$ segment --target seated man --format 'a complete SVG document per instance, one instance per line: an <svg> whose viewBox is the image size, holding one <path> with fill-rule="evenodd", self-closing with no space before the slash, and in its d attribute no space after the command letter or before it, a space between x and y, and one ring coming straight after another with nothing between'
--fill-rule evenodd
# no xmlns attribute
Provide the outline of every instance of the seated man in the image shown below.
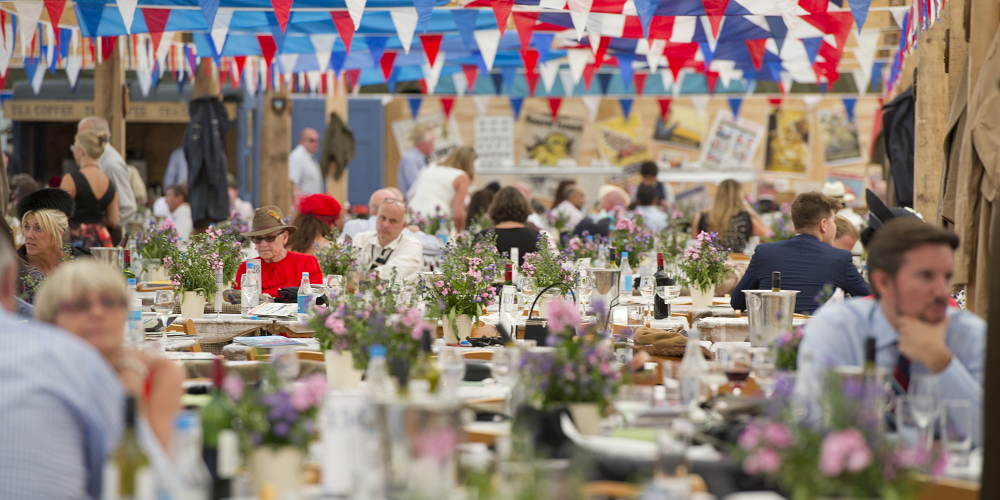
<svg viewBox="0 0 1000 500"><path fill-rule="evenodd" d="M830 198L815 191L798 195L792 205L792 219L797 235L791 239L757 246L745 274L731 294L731 304L734 309L747 310L746 297L742 290L771 289L772 271L781 271L781 289L797 290L795 313L809 314L818 307L815 298L827 283L853 296L865 296L869 293L867 285L853 264L851 253L832 246L836 234L835 219L839 203Z"/></svg>
<svg viewBox="0 0 1000 500"><path fill-rule="evenodd" d="M859 232L852 222L842 215L837 215L835 220L836 230L833 246L845 250L853 252L854 248L858 243L859 237Z"/></svg>
<svg viewBox="0 0 1000 500"><path fill-rule="evenodd" d="M383 201L388 198L403 200L401 192L396 188L383 188L374 192L369 199L369 219L353 219L345 223L341 233L353 239L358 233L375 230L378 211ZM442 248L442 241L435 236L427 234L419 230L415 231L408 227L402 231L414 237L421 243L424 255L440 255ZM419 229L413 225L412 229Z"/></svg>
<svg viewBox="0 0 1000 500"><path fill-rule="evenodd" d="M622 188L612 185L606 184L600 187L598 194L599 204L601 211L583 219L574 229L573 233L578 236L582 236L585 231L590 235L607 237L610 233L610 229L615 217L614 213L615 209L623 208L629 205L631 201L629 196Z"/></svg>
<svg viewBox="0 0 1000 500"><path fill-rule="evenodd" d="M635 208L636 212L642 214L644 226L657 234L668 226L668 217L659 206L655 205L656 197L655 186L643 184L638 187L636 194L636 200L637 204Z"/></svg>
<svg viewBox="0 0 1000 500"><path fill-rule="evenodd" d="M0 415L0 490L2 498L14 500L100 498L102 487L102 470L105 459L116 447L123 430L125 391L119 378L112 368L90 344L66 332L14 316L17 260L9 235L0 231L0 334Z"/></svg>
<svg viewBox="0 0 1000 500"><path fill-rule="evenodd" d="M281 288L300 286L303 272L309 272L310 283L322 285L323 275L315 256L289 251L285 248L289 235L298 229L294 226L285 224L280 209L275 206L265 206L255 210L250 232L242 233L242 236L250 237L259 255L261 263L261 288L260 293L275 298ZM234 290L239 290L246 270L246 261L240 265L235 279Z"/></svg>
<svg viewBox="0 0 1000 500"><path fill-rule="evenodd" d="M553 208L553 212L559 215L565 216L567 219L565 228L574 229L586 216L582 210L585 205L586 197L582 188L576 184L572 184L565 188L565 198L560 204Z"/></svg>
<svg viewBox="0 0 1000 500"><path fill-rule="evenodd" d="M376 218L376 230L361 232L353 239L353 245L359 249L358 266L363 273L377 271L381 280L390 280L394 269L398 278L409 281L415 281L423 265L421 244L412 236L404 232L406 209L402 201L392 198L385 198L381 204Z"/></svg>
<svg viewBox="0 0 1000 500"><path fill-rule="evenodd" d="M816 394L809 394L804 380L815 380L819 371L831 366L863 366L866 338L875 337L876 365L893 370L899 390L905 391L911 376L919 374L935 374L939 376L938 399L958 399L970 401L973 409L973 441L980 442L986 323L975 315L949 306L954 250L959 244L958 237L914 218L901 218L886 223L869 242L867 261L875 298L858 298L824 306L806 326L798 354L800 370L795 395L815 402ZM806 375L802 372L803 366L813 366ZM812 363L802 363L811 357Z"/></svg>

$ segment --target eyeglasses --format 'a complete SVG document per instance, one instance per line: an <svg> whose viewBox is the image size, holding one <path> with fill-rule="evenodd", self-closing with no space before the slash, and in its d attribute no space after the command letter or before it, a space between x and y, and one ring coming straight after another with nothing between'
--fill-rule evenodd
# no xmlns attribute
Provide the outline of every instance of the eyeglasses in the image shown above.
<svg viewBox="0 0 1000 500"><path fill-rule="evenodd" d="M383 203L391 203L396 204L404 208L406 208L405 202L404 200L400 200L393 198L386 198Z"/></svg>
<svg viewBox="0 0 1000 500"><path fill-rule="evenodd" d="M99 305L105 310L124 309L128 306L125 299L118 299L106 296L97 298L85 298L74 301L61 304L59 310L65 313L83 313L88 312Z"/></svg>
<svg viewBox="0 0 1000 500"><path fill-rule="evenodd" d="M255 236L251 237L251 241L255 244L259 244L264 241L266 241L269 243L273 243L283 232L282 233L274 234L266 236Z"/></svg>

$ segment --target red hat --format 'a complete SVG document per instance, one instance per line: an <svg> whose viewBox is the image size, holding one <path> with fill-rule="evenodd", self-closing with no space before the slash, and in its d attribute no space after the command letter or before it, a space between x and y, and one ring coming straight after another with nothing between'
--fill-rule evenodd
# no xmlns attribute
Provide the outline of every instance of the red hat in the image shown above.
<svg viewBox="0 0 1000 500"><path fill-rule="evenodd" d="M325 194L314 194L301 199L299 211L300 213L308 215L327 216L336 218L339 217L341 210L341 204L334 198Z"/></svg>

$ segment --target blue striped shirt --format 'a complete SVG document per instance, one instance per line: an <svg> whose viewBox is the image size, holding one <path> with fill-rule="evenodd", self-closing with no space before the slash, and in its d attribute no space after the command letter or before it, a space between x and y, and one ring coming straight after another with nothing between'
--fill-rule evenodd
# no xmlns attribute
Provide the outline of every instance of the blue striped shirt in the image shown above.
<svg viewBox="0 0 1000 500"><path fill-rule="evenodd" d="M93 347L73 335L36 322L25 322L0 309L0 497L7 499L79 499L98 498L100 494L102 466L108 453L114 449L122 433L125 392L115 371Z"/></svg>

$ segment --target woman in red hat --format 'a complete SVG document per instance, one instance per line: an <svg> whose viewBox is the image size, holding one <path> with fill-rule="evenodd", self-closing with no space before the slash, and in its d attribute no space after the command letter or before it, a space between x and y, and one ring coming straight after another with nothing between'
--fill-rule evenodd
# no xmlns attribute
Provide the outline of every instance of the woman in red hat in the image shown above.
<svg viewBox="0 0 1000 500"><path fill-rule="evenodd" d="M301 199L298 214L291 224L299 229L289 237L287 247L290 251L314 255L334 238L334 229L339 227L340 220L341 206L337 200L327 194L314 194Z"/></svg>

